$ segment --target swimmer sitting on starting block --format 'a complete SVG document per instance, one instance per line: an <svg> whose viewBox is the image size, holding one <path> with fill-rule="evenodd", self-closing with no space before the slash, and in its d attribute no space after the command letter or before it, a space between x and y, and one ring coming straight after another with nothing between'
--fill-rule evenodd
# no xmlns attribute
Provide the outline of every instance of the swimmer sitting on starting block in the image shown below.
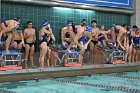
<svg viewBox="0 0 140 93"><path fill-rule="evenodd" d="M73 25L73 22L69 20L67 21L67 26L63 27L61 31L61 41L63 46L61 46L60 45L58 46L60 49L57 49L62 51L62 50L65 50L65 47L67 49L68 45L70 45L71 42L72 42L72 39L70 35L70 31L69 31L72 25ZM64 64L66 64L67 63L67 58L71 57L71 56L67 55L64 57ZM76 46L75 47L76 47ZM62 49L61 48L62 48Z"/></svg>
<svg viewBox="0 0 140 93"><path fill-rule="evenodd" d="M73 24L73 22L69 20L68 22L67 20L67 26L63 27L61 31L61 40L63 45L70 45L71 41L72 41L70 37L70 33L69 30L70 28Z"/></svg>
<svg viewBox="0 0 140 93"><path fill-rule="evenodd" d="M85 48L86 50L89 43L90 43L91 39L89 39L86 43L85 35L84 37L85 33L84 33L86 30L86 21L84 18L82 21L81 27L80 25L78 26L71 26L70 31L69 29L70 35L71 36L73 40L70 45L69 45L67 49L69 53L70 52L72 52L70 50L72 46L76 44L81 50L80 49L81 56L80 60L81 58L81 62L82 62L84 51L85 53Z"/></svg>
<svg viewBox="0 0 140 93"><path fill-rule="evenodd" d="M84 33L86 30L86 21L84 18L82 21L81 27L80 25L76 26L72 26L69 28L70 36L71 36L73 40L70 45L69 45L67 49L68 51L69 53L71 48L74 44L78 45L79 48L82 49L82 50L87 48L88 43L86 43L84 35Z"/></svg>
<svg viewBox="0 0 140 93"><path fill-rule="evenodd" d="M1 29L2 27L1 33L3 34L7 34L8 38L6 39L5 46L6 46L5 50L7 53L11 53L9 52L9 48L12 38L12 31L13 31L18 28L20 23L20 19L18 17L13 20L7 20L1 23ZM0 37L1 37L1 36L0 35Z"/></svg>
<svg viewBox="0 0 140 93"><path fill-rule="evenodd" d="M123 26L113 24L112 29L115 33L117 38L116 39L118 44L117 45L117 50L119 47L119 45L122 50L127 50L124 48L126 47L122 45L122 42L125 40L126 36L125 37L126 33L126 28L122 27Z"/></svg>
<svg viewBox="0 0 140 93"><path fill-rule="evenodd" d="M14 31L13 30L13 34L12 43L11 43L14 48L18 50L21 50L23 45L24 48L25 46L23 34L22 31L23 33L23 29L20 25L20 27Z"/></svg>

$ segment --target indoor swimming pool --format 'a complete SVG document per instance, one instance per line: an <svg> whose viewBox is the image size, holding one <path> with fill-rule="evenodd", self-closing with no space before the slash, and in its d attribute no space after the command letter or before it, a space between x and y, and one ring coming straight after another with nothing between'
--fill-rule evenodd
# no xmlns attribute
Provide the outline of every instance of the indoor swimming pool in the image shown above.
<svg viewBox="0 0 140 93"><path fill-rule="evenodd" d="M127 93L125 92L132 93L140 93L140 72L123 72L121 73L101 74L97 74L84 76L68 77L58 78L38 79L25 81L0 83L0 87L1 91L6 91L5 93L9 93L8 91L11 91L11 93L15 92L18 93L96 93Z"/></svg>

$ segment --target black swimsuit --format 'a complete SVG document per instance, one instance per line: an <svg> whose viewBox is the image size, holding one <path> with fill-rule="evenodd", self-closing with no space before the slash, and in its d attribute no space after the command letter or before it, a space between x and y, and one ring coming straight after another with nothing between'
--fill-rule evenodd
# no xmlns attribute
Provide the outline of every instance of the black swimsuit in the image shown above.
<svg viewBox="0 0 140 93"><path fill-rule="evenodd" d="M47 44L48 46L53 44L53 41L51 37L49 41Z"/></svg>
<svg viewBox="0 0 140 93"><path fill-rule="evenodd" d="M13 41L17 42L18 45L19 43L23 41L21 40L15 40Z"/></svg>
<svg viewBox="0 0 140 93"><path fill-rule="evenodd" d="M29 43L25 42L25 44L27 44L31 47L35 44L33 43Z"/></svg>
<svg viewBox="0 0 140 93"><path fill-rule="evenodd" d="M70 38L70 33L68 31L65 35L66 38ZM66 41L69 46L71 42Z"/></svg>
<svg viewBox="0 0 140 93"><path fill-rule="evenodd" d="M46 42L48 46L47 34L45 33L43 34L46 36L46 40L44 39L43 38L40 42L41 45L42 42Z"/></svg>
<svg viewBox="0 0 140 93"><path fill-rule="evenodd" d="M129 46L132 45L132 36L131 36L127 39L129 39Z"/></svg>
<svg viewBox="0 0 140 93"><path fill-rule="evenodd" d="M35 44L33 43L35 42L31 43L26 42L26 38L24 41L25 41L25 44L27 44L31 47L33 47L31 46Z"/></svg>
<svg viewBox="0 0 140 93"><path fill-rule="evenodd" d="M92 40L91 41L95 46L98 42L99 41Z"/></svg>

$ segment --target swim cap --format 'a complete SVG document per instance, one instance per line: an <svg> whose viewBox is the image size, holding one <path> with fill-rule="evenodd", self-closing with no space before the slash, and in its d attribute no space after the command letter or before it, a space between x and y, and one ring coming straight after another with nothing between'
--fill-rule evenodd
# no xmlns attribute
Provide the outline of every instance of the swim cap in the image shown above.
<svg viewBox="0 0 140 93"><path fill-rule="evenodd" d="M69 21L68 20L67 25L72 25L72 23L73 22Z"/></svg>
<svg viewBox="0 0 140 93"><path fill-rule="evenodd" d="M45 22L41 25L44 26L48 26L48 22Z"/></svg>
<svg viewBox="0 0 140 93"><path fill-rule="evenodd" d="M21 18L17 17L13 19L16 21L19 21L20 19Z"/></svg>
<svg viewBox="0 0 140 93"><path fill-rule="evenodd" d="M112 26L116 26L114 23Z"/></svg>
<svg viewBox="0 0 140 93"><path fill-rule="evenodd" d="M131 29L133 27L131 26L127 26L127 30Z"/></svg>
<svg viewBox="0 0 140 93"><path fill-rule="evenodd" d="M86 26L86 31L91 32L92 31L92 27L90 26Z"/></svg>

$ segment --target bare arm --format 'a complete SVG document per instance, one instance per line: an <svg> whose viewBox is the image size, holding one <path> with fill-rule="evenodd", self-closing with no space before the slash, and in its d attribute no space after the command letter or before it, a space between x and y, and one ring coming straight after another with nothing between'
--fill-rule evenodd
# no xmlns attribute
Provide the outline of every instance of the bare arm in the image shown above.
<svg viewBox="0 0 140 93"><path fill-rule="evenodd" d="M107 36L106 34L106 37L105 37L108 43L115 43L116 41L116 35L113 29L109 29L106 33L111 35L112 37L111 39L111 36L109 40Z"/></svg>
<svg viewBox="0 0 140 93"><path fill-rule="evenodd" d="M108 40L108 38L105 30L103 34L106 40Z"/></svg>
<svg viewBox="0 0 140 93"><path fill-rule="evenodd" d="M7 25L8 25L4 30L3 28L2 33L14 31L12 30L15 30L14 22L8 22Z"/></svg>
<svg viewBox="0 0 140 93"><path fill-rule="evenodd" d="M116 42L116 35L114 30L113 29L109 30L112 32L110 32L112 36L112 43Z"/></svg>
<svg viewBox="0 0 140 93"><path fill-rule="evenodd" d="M88 41L85 45L89 46L87 45L91 42L92 38L91 32L90 31L87 35L86 33L86 37L88 37Z"/></svg>
<svg viewBox="0 0 140 93"><path fill-rule="evenodd" d="M36 34L34 29L34 31L33 40L36 41Z"/></svg>
<svg viewBox="0 0 140 93"><path fill-rule="evenodd" d="M25 28L24 33L24 37L25 39L28 38L27 31L26 33L27 30Z"/></svg>
<svg viewBox="0 0 140 93"><path fill-rule="evenodd" d="M124 50L124 45L123 47L120 41L121 38L123 34L123 33L120 29L120 31L117 37L117 41L119 46Z"/></svg>
<svg viewBox="0 0 140 93"><path fill-rule="evenodd" d="M22 33L20 33L22 39L22 43L24 46L25 42L24 44L24 38Z"/></svg>
<svg viewBox="0 0 140 93"><path fill-rule="evenodd" d="M82 28L78 28L77 31L77 33L74 38L74 41L76 44L77 45L81 48L81 45L78 41L78 40L82 34L83 33L82 29L83 30Z"/></svg>
<svg viewBox="0 0 140 93"><path fill-rule="evenodd" d="M61 33L61 37L62 45L64 43L64 39L65 31L64 30L66 29L62 28Z"/></svg>
<svg viewBox="0 0 140 93"><path fill-rule="evenodd" d="M48 35L52 35L52 32L45 30L44 33L46 33Z"/></svg>
<svg viewBox="0 0 140 93"><path fill-rule="evenodd" d="M126 47L128 43L128 39L127 38L129 37L125 37L124 40L124 47Z"/></svg>
<svg viewBox="0 0 140 93"><path fill-rule="evenodd" d="M53 33L52 33L52 29L50 27L50 31L52 34L51 37L53 41L55 41L55 37Z"/></svg>
<svg viewBox="0 0 140 93"><path fill-rule="evenodd" d="M104 31L104 34L108 34L111 33L111 29L110 29L106 31Z"/></svg>
<svg viewBox="0 0 140 93"><path fill-rule="evenodd" d="M44 36L44 31L43 30L45 29L42 28L39 32L39 39L41 42L42 39L43 34Z"/></svg>
<svg viewBox="0 0 140 93"><path fill-rule="evenodd" d="M98 37L99 33L98 31L95 36L95 39L99 39L101 37L103 36L99 36Z"/></svg>
<svg viewBox="0 0 140 93"><path fill-rule="evenodd" d="M2 35L2 33L0 29L0 38Z"/></svg>

